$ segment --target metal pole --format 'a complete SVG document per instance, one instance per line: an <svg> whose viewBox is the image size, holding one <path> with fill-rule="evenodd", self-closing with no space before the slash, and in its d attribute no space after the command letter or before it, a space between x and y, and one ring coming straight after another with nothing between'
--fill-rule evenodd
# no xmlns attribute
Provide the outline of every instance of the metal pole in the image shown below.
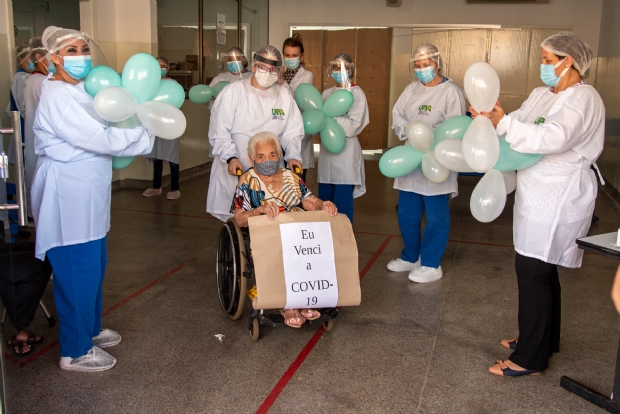
<svg viewBox="0 0 620 414"><path fill-rule="evenodd" d="M242 4L242 0L237 0L238 2L238 20L237 29L238 43L238 47L243 48L242 45L242 8L243 8ZM248 53L248 51L245 52Z"/></svg>
<svg viewBox="0 0 620 414"><path fill-rule="evenodd" d="M203 10L203 0L198 0L198 41L199 45L198 58L199 84L204 84L204 77L203 58L204 54L203 50L204 33Z"/></svg>
<svg viewBox="0 0 620 414"><path fill-rule="evenodd" d="M15 152L14 158L16 193L16 201L19 206L18 215L18 224L21 226L26 226L28 222L27 219L27 207L25 183L25 176L23 154L23 150L22 135L20 113L17 111L12 111L13 130L14 130L13 136Z"/></svg>

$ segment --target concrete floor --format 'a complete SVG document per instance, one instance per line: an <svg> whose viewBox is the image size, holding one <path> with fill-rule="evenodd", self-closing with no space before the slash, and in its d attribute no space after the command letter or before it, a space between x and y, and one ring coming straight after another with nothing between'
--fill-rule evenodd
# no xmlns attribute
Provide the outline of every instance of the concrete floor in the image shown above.
<svg viewBox="0 0 620 414"><path fill-rule="evenodd" d="M49 329L40 313L30 327L46 337L34 356L26 360L5 359L8 409L10 413L233 413L268 412L481 413L511 412L564 413L604 412L558 386L562 375L570 376L605 394L611 393L619 331L618 318L609 296L617 261L592 254L586 255L581 270L560 269L563 297L562 351L551 359L550 368L540 377L500 378L486 372L496 359L509 357L510 352L500 346L500 339L517 336L517 291L512 244L512 195L502 216L489 225L476 222L469 212L469 197L478 178L460 178L460 196L451 202L452 218L450 241L443 260L444 279L424 286L407 281L406 273L390 273L386 268L388 261L399 256L402 246L395 208L397 197L391 181L379 174L377 162L366 161L368 194L356 200L355 225L362 282L362 305L342 309L332 332L307 326L299 330L263 328L259 342L251 342L247 329L248 306L242 320L232 321L222 312L217 297L214 271L216 237L222 224L205 213L208 174L181 184L182 198L172 203L161 197L142 199L141 192L125 190L113 193L112 229L109 235L109 266L104 287L104 325L123 334L122 344L109 350L119 361L111 371L91 374L63 372L58 367L57 329ZM615 231L620 225L620 213L615 201L601 193L595 211L601 220L590 229L593 234ZM45 302L53 307L52 283L46 293ZM309 174L310 189L317 190L315 171ZM8 325L4 334L13 333Z"/></svg>

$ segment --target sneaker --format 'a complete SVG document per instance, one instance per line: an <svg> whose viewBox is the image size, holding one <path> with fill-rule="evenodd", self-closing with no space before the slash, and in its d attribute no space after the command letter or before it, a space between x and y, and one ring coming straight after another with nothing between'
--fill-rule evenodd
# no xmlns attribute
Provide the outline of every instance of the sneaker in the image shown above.
<svg viewBox="0 0 620 414"><path fill-rule="evenodd" d="M395 272L405 272L405 271L409 272L415 269L419 269L421 264L419 259L414 263L403 260L400 257L389 262L387 266L388 270Z"/></svg>
<svg viewBox="0 0 620 414"><path fill-rule="evenodd" d="M60 360L59 365L61 369L69 371L88 372L97 372L111 369L116 363L116 359L111 355L97 347L93 346L90 351L84 355L76 358L66 357L61 357Z"/></svg>
<svg viewBox="0 0 620 414"><path fill-rule="evenodd" d="M175 191L171 191L167 193L167 199L170 200L176 200L180 198L181 194L179 190Z"/></svg>
<svg viewBox="0 0 620 414"><path fill-rule="evenodd" d="M110 329L103 329L98 336L92 337L93 345L101 349L111 347L117 345L121 342L121 335L114 331Z"/></svg>
<svg viewBox="0 0 620 414"><path fill-rule="evenodd" d="M433 282L438 280L442 278L443 274L441 266L437 268L422 266L418 269L415 269L411 271L408 277L411 281L419 283L424 283Z"/></svg>
<svg viewBox="0 0 620 414"><path fill-rule="evenodd" d="M153 188L150 188L145 191L144 191L142 195L145 197L150 197L160 195L162 194L162 190L161 188L157 189Z"/></svg>

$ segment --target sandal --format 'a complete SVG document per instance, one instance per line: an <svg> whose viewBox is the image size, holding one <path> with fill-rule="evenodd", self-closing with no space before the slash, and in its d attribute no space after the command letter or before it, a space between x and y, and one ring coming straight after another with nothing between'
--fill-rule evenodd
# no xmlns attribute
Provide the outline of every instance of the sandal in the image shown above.
<svg viewBox="0 0 620 414"><path fill-rule="evenodd" d="M504 339L501 341L501 345L506 348L513 350L516 350L518 339L519 338L514 338L512 339Z"/></svg>
<svg viewBox="0 0 620 414"><path fill-rule="evenodd" d="M303 309L300 314L308 320L312 321L320 318L322 314L318 311L313 309Z"/></svg>
<svg viewBox="0 0 620 414"><path fill-rule="evenodd" d="M518 370L512 369L506 365L504 361L500 360L497 360L497 363L489 368L489 372L495 375L502 376L508 376L515 377L519 376L540 375L542 372L542 370L532 370L526 369Z"/></svg>
<svg viewBox="0 0 620 414"><path fill-rule="evenodd" d="M34 348L33 345L23 342L18 341L14 346L13 350L13 354L18 357L23 357L32 353Z"/></svg>
<svg viewBox="0 0 620 414"><path fill-rule="evenodd" d="M294 309L289 309L285 310L283 308L280 312L284 319L284 323L288 326L294 328L300 328L306 320L299 312L298 310ZM287 312L295 312L293 316L290 316L290 313L288 317L284 314ZM293 322L291 321L296 319L302 322L297 323L299 324L291 323Z"/></svg>
<svg viewBox="0 0 620 414"><path fill-rule="evenodd" d="M39 335L26 331L28 337L26 341L20 341L16 339L18 335L14 335L12 338L7 341L7 343L9 347L18 346L18 344L23 343L28 345L32 345L37 344L43 342L43 337ZM36 339L38 335L39 339Z"/></svg>

